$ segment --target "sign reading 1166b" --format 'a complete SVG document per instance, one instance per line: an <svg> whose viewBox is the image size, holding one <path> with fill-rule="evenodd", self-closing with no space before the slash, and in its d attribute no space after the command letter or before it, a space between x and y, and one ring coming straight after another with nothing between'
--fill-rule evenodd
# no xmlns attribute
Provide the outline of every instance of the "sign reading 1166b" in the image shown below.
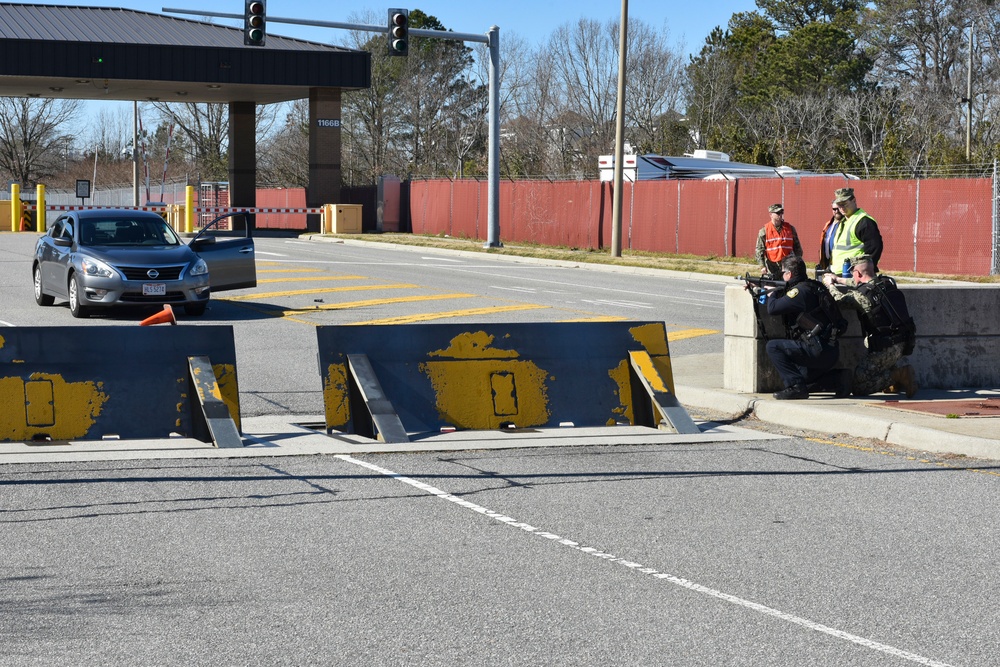
<svg viewBox="0 0 1000 667"><path fill-rule="evenodd" d="M317 126L321 128L339 128L341 125L341 119L325 119L321 118L317 120Z"/></svg>

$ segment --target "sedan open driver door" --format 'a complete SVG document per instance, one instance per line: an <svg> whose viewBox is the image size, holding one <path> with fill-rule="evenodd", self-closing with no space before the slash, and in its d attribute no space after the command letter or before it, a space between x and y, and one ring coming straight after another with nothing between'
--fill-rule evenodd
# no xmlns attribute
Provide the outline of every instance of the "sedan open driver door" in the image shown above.
<svg viewBox="0 0 1000 667"><path fill-rule="evenodd" d="M255 251L250 218L246 217L245 235L236 236L240 231L233 232L218 230L222 222L234 216L246 216L245 213L229 213L218 217L202 229L188 244L208 265L211 292L253 287L257 286L255 259Z"/></svg>

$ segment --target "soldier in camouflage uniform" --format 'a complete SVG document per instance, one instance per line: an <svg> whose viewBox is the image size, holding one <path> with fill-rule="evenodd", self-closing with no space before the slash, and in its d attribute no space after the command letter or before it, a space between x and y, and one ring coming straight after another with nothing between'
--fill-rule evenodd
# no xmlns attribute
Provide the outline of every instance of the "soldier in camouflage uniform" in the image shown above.
<svg viewBox="0 0 1000 667"><path fill-rule="evenodd" d="M915 340L915 327L906 307L905 299L892 278L876 274L874 263L869 256L859 256L852 263L852 280L829 274L824 275L824 283L839 306L856 310L866 339L867 353L855 369L851 389L856 397L894 389L905 392L911 398L918 389L912 365L896 365L906 355L912 353ZM848 286L845 292L838 289L837 284Z"/></svg>

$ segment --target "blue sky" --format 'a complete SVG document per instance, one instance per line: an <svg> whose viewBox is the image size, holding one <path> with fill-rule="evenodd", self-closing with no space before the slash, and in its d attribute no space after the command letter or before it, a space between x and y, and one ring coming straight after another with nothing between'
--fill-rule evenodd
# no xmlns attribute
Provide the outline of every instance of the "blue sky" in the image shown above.
<svg viewBox="0 0 1000 667"><path fill-rule="evenodd" d="M498 3L479 0L423 0L417 3L357 0L348 3L328 0L267 0L267 12L270 16L340 22L347 22L352 12L372 11L382 16L390 6L416 7L440 20L445 27L457 32L484 33L494 24L501 28L501 40L506 31L513 31L532 44L545 40L558 26L586 17L603 21L619 18L621 10L621 0L502 0ZM733 12L756 10L756 0L629 0L629 17L641 19L654 27L667 26L672 44L686 43L686 52L696 51L715 25L725 26ZM243 14L243 0L218 0L209 4L201 0L133 0L107 1L98 0L80 4L117 7L161 13L164 7L196 11L208 7L213 12ZM341 30L273 23L268 30L273 33L328 43L338 43L345 36ZM239 25L237 21L214 19L219 23ZM195 20L198 16L176 15Z"/></svg>
<svg viewBox="0 0 1000 667"><path fill-rule="evenodd" d="M575 22L582 17L605 21L619 18L621 11L621 0L501 0L497 3L478 0L422 0L418 3L385 1L353 0L349 3L326 0L267 0L267 16L337 22L352 22L352 14L363 15L369 11L383 17L390 6L410 6L436 17L446 28L459 32L484 34L493 25L500 26L501 42L506 34L515 33L531 45L544 41L561 25ZM669 45L684 47L684 53L696 53L714 26L725 27L733 13L756 10L756 0L629 0L629 18L640 19L655 28L667 27ZM243 14L243 0L218 0L209 4L202 0L92 0L88 2L43 3L117 7L159 13L165 8L195 11L209 7L208 12ZM347 32L336 29L273 23L267 28L270 33L325 43L347 44ZM86 107L88 116L98 113L100 106L126 108L131 116L132 103L89 102ZM241 26L241 21L216 18L211 20L219 24ZM202 17L169 12L175 17L198 20Z"/></svg>

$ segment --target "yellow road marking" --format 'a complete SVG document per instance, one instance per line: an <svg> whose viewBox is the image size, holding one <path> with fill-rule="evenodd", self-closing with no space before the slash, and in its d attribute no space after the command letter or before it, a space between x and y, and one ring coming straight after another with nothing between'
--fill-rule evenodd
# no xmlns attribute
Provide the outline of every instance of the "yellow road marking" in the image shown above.
<svg viewBox="0 0 1000 667"><path fill-rule="evenodd" d="M243 303L234 304L274 317L283 317L290 320L318 326L318 323L300 319L292 316L328 310L343 310L375 306L394 303L402 303L461 298L475 298L473 294L455 293L451 294L444 294L400 297L381 299L362 300L332 304L318 304L314 306L294 308L264 307L255 304Z"/></svg>
<svg viewBox="0 0 1000 667"><path fill-rule="evenodd" d="M548 306L529 304L509 306L482 308L440 312L379 319L353 323L351 324L360 325L383 324L400 324L474 315L484 315L497 313L549 308Z"/></svg>
<svg viewBox="0 0 1000 667"><path fill-rule="evenodd" d="M668 332L668 341L676 341L720 333L718 330L702 329L684 329L678 331Z"/></svg>
<svg viewBox="0 0 1000 667"><path fill-rule="evenodd" d="M308 281L331 280L363 280L368 278L364 276L350 275L342 275L344 276L298 277L278 278L258 280L258 284L288 282L301 282Z"/></svg>
<svg viewBox="0 0 1000 667"><path fill-rule="evenodd" d="M297 269L266 269L257 272L259 273L313 273L321 271L321 269L315 268L301 268Z"/></svg>
<svg viewBox="0 0 1000 667"><path fill-rule="evenodd" d="M249 301L267 298L323 293L328 293L352 291L369 291L381 289L395 289L418 288L418 285L410 284L389 284L385 285L368 285L345 287L314 288L303 290L293 290L277 292L259 293L223 297L219 300L234 301Z"/></svg>

